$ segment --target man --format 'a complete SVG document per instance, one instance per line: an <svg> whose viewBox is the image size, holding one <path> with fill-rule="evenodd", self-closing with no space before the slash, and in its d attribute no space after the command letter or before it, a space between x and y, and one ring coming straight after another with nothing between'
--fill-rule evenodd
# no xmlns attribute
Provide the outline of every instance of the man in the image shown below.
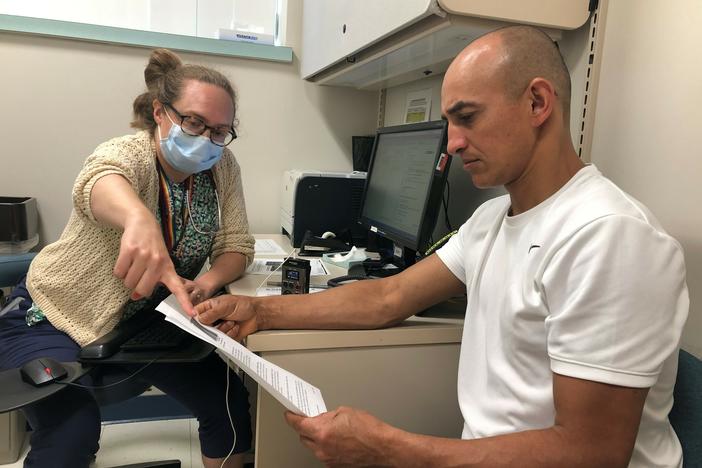
<svg viewBox="0 0 702 468"><path fill-rule="evenodd" d="M514 26L489 33L470 44L448 67L442 89L442 111L449 124L448 152L460 156L476 187L504 186L509 194L483 204L443 249L400 274L386 279L360 282L313 295L260 298L222 296L195 308L204 324L225 317L221 329L239 339L255 331L272 328L366 328L390 326L435 303L465 291L468 301L458 378L458 399L465 422L461 441L411 434L390 426L362 411L343 407L310 419L287 412L287 420L317 457L330 466L382 466L415 467L439 466L536 467L681 466L681 448L666 416L672 403L679 339L689 306L682 250L644 207L602 176L594 166L584 166L574 150L569 132L569 74L556 46L545 34L532 27Z"/></svg>

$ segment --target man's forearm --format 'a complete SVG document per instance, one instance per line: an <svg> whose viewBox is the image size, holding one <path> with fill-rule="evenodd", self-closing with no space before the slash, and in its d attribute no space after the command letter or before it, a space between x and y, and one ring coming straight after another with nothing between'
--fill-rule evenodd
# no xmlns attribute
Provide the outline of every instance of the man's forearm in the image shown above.
<svg viewBox="0 0 702 468"><path fill-rule="evenodd" d="M393 325L430 306L464 291L464 286L434 254L398 274L387 278L358 281L322 292L308 295L291 295L253 299L260 329L286 328L359 329L379 328ZM433 281L427 282L428 277Z"/></svg>
<svg viewBox="0 0 702 468"><path fill-rule="evenodd" d="M289 295L259 298L252 298L256 312L259 329L286 329L307 328L330 329L364 329L379 328L400 322L413 313L393 306L392 298L386 291L387 285L380 284L381 280L366 280L308 295Z"/></svg>
<svg viewBox="0 0 702 468"><path fill-rule="evenodd" d="M408 468L432 466L441 467L489 467L493 468L510 467L528 468L571 467L627 467L632 448L622 446L616 441L609 441L572 433L558 426L540 430L532 430L474 440L446 439L409 433L389 426L388 430L381 436L385 449L385 462L390 461L389 466Z"/></svg>

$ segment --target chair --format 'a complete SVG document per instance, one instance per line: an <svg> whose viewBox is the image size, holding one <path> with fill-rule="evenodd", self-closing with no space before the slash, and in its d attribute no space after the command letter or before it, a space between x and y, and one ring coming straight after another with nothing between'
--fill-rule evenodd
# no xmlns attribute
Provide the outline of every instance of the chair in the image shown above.
<svg viewBox="0 0 702 468"><path fill-rule="evenodd" d="M21 451L26 435L26 423L23 416L20 412L14 411L12 412L0 414L0 464L13 463L17 460ZM21 277L25 274L29 265L35 254L33 253L25 253L27 254L0 255L0 288L10 287L17 283ZM4 295L0 290L0 312L3 308L4 304Z"/></svg>
<svg viewBox="0 0 702 468"><path fill-rule="evenodd" d="M22 277L26 273L29 266L36 253L23 253L21 254L0 255L0 288L8 288L14 286ZM3 295L0 290L0 307L1 309L3 304L2 301Z"/></svg>
<svg viewBox="0 0 702 468"><path fill-rule="evenodd" d="M681 443L683 451L683 468L702 468L702 361L684 350L680 350L677 378L674 390L674 403L669 415L669 419Z"/></svg>
<svg viewBox="0 0 702 468"><path fill-rule="evenodd" d="M95 390L94 395L100 406L116 403L141 395L150 385L137 379L129 379L122 383L102 390ZM35 253L16 255L0 255L0 287L10 287L17 283L27 271ZM96 385L106 386L124 379L128 375L117 367L95 363L92 371L94 379ZM180 460L166 460L162 461L132 464L123 466L120 468L180 468L181 464ZM24 432L18 435L12 434L10 438L13 442L12 452L6 460L0 461L0 463L7 463L16 461L19 454L18 452L24 442ZM16 424L12 421L13 425L10 429L14 432Z"/></svg>

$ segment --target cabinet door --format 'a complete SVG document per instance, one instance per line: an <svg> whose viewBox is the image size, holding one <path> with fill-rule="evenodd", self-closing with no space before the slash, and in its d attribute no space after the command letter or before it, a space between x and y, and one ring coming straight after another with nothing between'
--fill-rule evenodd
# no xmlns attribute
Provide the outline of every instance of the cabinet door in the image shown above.
<svg viewBox="0 0 702 468"><path fill-rule="evenodd" d="M304 0L303 13L303 36L301 66L301 75L306 78L331 65L344 60L359 50L391 34L404 27L432 14L434 9L430 0Z"/></svg>
<svg viewBox="0 0 702 468"><path fill-rule="evenodd" d="M439 6L450 14L465 15L502 20L506 21L560 29L575 29L581 26L589 16L589 0L502 0L498 1L492 0L438 0Z"/></svg>

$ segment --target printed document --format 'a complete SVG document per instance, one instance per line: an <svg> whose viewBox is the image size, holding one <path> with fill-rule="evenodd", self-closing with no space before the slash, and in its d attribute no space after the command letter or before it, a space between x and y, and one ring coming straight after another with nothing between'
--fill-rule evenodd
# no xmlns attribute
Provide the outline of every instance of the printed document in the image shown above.
<svg viewBox="0 0 702 468"><path fill-rule="evenodd" d="M216 328L204 325L189 316L182 310L175 297L171 295L155 308L165 315L166 319L187 332L216 347L267 391L286 408L295 413L311 417L316 416L327 411L322 395L320 390L302 379L253 353L245 347Z"/></svg>
<svg viewBox="0 0 702 468"><path fill-rule="evenodd" d="M254 247L256 255L286 255L290 253L287 252L278 244L272 239L255 239L255 247Z"/></svg>
<svg viewBox="0 0 702 468"><path fill-rule="evenodd" d="M279 270L282 266L284 259L263 259L255 258L246 271L247 274L268 274ZM310 259L310 263L311 269L310 276L320 276L329 274L321 259L315 258L317 259Z"/></svg>

